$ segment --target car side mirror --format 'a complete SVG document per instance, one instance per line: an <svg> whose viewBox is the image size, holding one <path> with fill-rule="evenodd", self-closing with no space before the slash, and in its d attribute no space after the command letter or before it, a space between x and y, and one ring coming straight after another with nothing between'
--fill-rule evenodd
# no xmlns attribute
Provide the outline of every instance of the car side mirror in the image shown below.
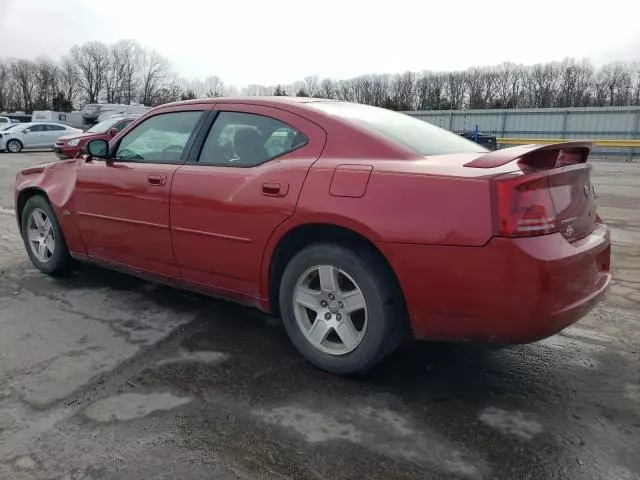
<svg viewBox="0 0 640 480"><path fill-rule="evenodd" d="M22 133L26 134L30 132L32 130L26 129L22 131L24 132Z"/></svg>
<svg viewBox="0 0 640 480"><path fill-rule="evenodd" d="M105 158L108 156L109 146L108 141L101 139L97 139L91 141L87 143L86 148L88 155L88 161L92 158Z"/></svg>
<svg viewBox="0 0 640 480"><path fill-rule="evenodd" d="M108 132L109 137L112 138L116 136L119 133L117 129L115 128L111 128Z"/></svg>

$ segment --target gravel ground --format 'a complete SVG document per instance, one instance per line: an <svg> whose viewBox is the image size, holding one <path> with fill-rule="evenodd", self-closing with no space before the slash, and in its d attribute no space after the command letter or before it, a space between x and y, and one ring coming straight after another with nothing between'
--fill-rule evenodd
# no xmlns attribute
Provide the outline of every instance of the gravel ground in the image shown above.
<svg viewBox="0 0 640 480"><path fill-rule="evenodd" d="M640 164L595 161L594 182L599 195L600 215L612 226L615 281L605 303L576 325L543 342L496 351L478 346L408 343L376 370L364 376L341 378L321 372L304 362L290 345L279 321L245 308L88 266L63 279L51 279L37 272L28 261L13 217L13 181L18 169L53 159L51 152L0 155L0 479L357 479L640 479L640 459Z"/></svg>

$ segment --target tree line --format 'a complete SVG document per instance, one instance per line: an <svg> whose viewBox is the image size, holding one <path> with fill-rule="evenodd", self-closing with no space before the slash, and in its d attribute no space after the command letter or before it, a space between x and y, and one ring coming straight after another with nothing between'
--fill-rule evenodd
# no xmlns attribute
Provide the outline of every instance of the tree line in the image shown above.
<svg viewBox="0 0 640 480"><path fill-rule="evenodd" d="M290 95L320 97L368 104L398 110L422 110L506 108L530 108L640 105L640 62L615 62L597 68L587 60L566 59L562 61L527 65L510 63L450 72L406 72L399 74L369 74L341 80L311 76L291 84L270 86L252 84L240 89L226 85L215 75L202 79L187 80L177 75L168 59L152 49L145 48L132 40L124 40L112 45L90 42L74 47L59 62L43 56L34 60L20 59L0 60L0 111L22 111L45 110L70 111L89 103L136 103L152 106L178 100L240 95Z"/></svg>

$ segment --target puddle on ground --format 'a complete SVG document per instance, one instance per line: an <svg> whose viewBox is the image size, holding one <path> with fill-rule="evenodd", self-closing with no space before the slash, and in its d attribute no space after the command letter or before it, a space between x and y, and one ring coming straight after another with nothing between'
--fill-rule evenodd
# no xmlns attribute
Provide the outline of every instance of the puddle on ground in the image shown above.
<svg viewBox="0 0 640 480"><path fill-rule="evenodd" d="M510 412L499 408L491 407L484 410L479 418L483 423L504 433L516 436L526 440L530 440L536 435L543 431L543 426L537 421L532 418L532 415L521 412Z"/></svg>
<svg viewBox="0 0 640 480"><path fill-rule="evenodd" d="M216 364L228 359L228 355L224 353L215 351L193 351L181 350L177 355L168 358L162 359L157 362L157 365L162 365L180 363L193 363Z"/></svg>
<svg viewBox="0 0 640 480"><path fill-rule="evenodd" d="M450 441L430 430L413 428L411 420L383 406L367 406L356 408L329 407L321 411L303 406L282 406L267 410L259 410L252 412L266 423L292 430L303 437L307 442L314 443L333 441L346 441L357 444L386 456L403 458L419 465L427 463L429 467L436 466L446 471L466 476L476 477L486 468L483 461L472 453L461 450Z"/></svg>
<svg viewBox="0 0 640 480"><path fill-rule="evenodd" d="M97 422L126 421L146 416L156 411L165 411L173 409L191 402L193 400L188 397L180 397L167 393L152 393L148 394L130 393L125 393L102 399L97 401L85 409L84 414L89 418Z"/></svg>

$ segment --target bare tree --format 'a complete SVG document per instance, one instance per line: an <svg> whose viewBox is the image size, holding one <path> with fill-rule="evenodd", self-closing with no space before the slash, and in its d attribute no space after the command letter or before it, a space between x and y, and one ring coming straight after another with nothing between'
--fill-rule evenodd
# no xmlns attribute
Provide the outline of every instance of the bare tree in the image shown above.
<svg viewBox="0 0 640 480"><path fill-rule="evenodd" d="M633 105L640 106L640 62L636 62L631 66L632 74L632 86L633 84L632 101Z"/></svg>
<svg viewBox="0 0 640 480"><path fill-rule="evenodd" d="M39 110L47 110L52 108L53 97L58 93L58 68L49 58L41 57L34 62L34 71L37 83L36 87L37 91L34 101L34 109Z"/></svg>
<svg viewBox="0 0 640 480"><path fill-rule="evenodd" d="M204 96L208 98L221 97L225 95L225 85L219 77L215 76L211 76L206 78L204 82Z"/></svg>
<svg viewBox="0 0 640 480"><path fill-rule="evenodd" d="M319 96L328 99L333 99L335 95L335 89L334 82L328 78L324 78L320 83L320 91Z"/></svg>
<svg viewBox="0 0 640 480"><path fill-rule="evenodd" d="M32 61L26 60L16 60L11 65L11 75L18 91L18 104L20 108L27 112L33 111L34 101L37 91L37 70L35 65Z"/></svg>
<svg viewBox="0 0 640 480"><path fill-rule="evenodd" d="M4 111L9 109L9 92L11 87L10 84L10 70L7 64L0 62L0 112Z"/></svg>
<svg viewBox="0 0 640 480"><path fill-rule="evenodd" d="M84 93L84 98L87 103L97 103L100 99L104 84L109 64L109 50L104 44L97 42L90 42L79 47L75 45L71 50L71 55L78 69L81 81L81 88Z"/></svg>
<svg viewBox="0 0 640 480"><path fill-rule="evenodd" d="M539 108L544 108L551 107L554 102L554 98L556 94L560 76L560 68L558 63L548 63L546 64L537 64L529 68L525 77L527 89L529 94L530 107Z"/></svg>
<svg viewBox="0 0 640 480"><path fill-rule="evenodd" d="M167 83L169 72L169 63L167 59L155 51L142 50L139 54L139 62L142 67L141 72L141 103L148 106L155 104L154 99L161 89L167 87Z"/></svg>
<svg viewBox="0 0 640 480"><path fill-rule="evenodd" d="M461 109L463 105L466 93L466 85L464 72L449 72L447 75L446 88L447 96L449 100L449 107L452 109Z"/></svg>
<svg viewBox="0 0 640 480"><path fill-rule="evenodd" d="M67 100L73 105L75 104L80 86L80 82L78 74L78 67L72 59L68 58L64 58L61 63L59 69L59 89L64 95Z"/></svg>
<svg viewBox="0 0 640 480"><path fill-rule="evenodd" d="M242 95L251 96L260 96L271 95L274 90L274 88L262 85L252 84L247 86L242 89Z"/></svg>
<svg viewBox="0 0 640 480"><path fill-rule="evenodd" d="M559 107L566 107L587 106L593 81L593 66L586 60L579 63L575 59L568 58L563 61L560 66L560 73L556 103Z"/></svg>
<svg viewBox="0 0 640 480"><path fill-rule="evenodd" d="M495 90L495 106L498 108L514 108L518 107L521 101L523 85L524 72L522 67L511 63L506 62L496 67Z"/></svg>
<svg viewBox="0 0 640 480"><path fill-rule="evenodd" d="M319 83L319 79L317 75L309 76L305 77L304 82L304 89L307 94L311 97L315 97L319 95L320 91Z"/></svg>

